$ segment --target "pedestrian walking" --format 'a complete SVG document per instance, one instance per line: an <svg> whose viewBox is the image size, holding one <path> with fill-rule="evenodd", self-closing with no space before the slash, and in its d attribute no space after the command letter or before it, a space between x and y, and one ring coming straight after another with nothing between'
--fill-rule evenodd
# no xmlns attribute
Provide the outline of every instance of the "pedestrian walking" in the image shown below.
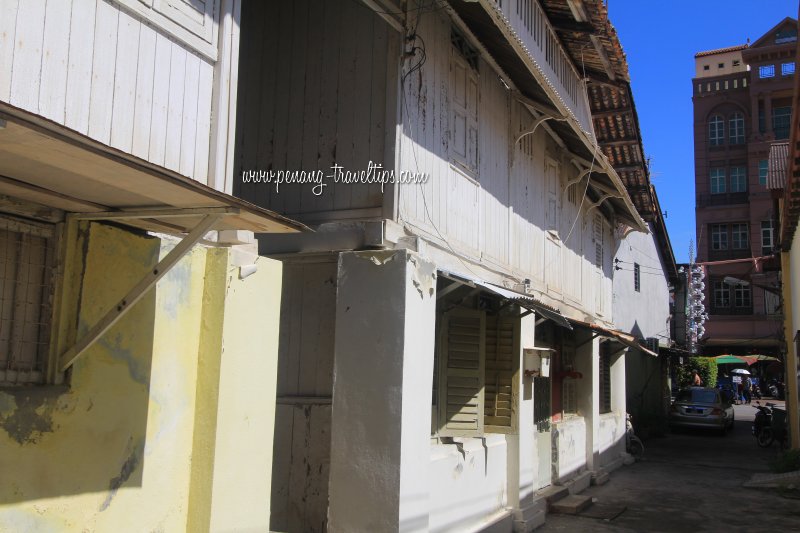
<svg viewBox="0 0 800 533"><path fill-rule="evenodd" d="M751 403L752 393L752 381L750 377L751 376L747 376L743 383L743 387L744 401L747 405Z"/></svg>

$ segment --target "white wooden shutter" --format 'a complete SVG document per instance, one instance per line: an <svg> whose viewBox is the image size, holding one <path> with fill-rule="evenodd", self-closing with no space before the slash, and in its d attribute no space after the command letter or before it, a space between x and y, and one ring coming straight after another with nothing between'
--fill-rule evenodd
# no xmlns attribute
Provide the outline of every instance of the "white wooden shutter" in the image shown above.
<svg viewBox="0 0 800 533"><path fill-rule="evenodd" d="M477 310L456 309L445 314L443 318L442 358L441 365L442 372L440 398L440 422L439 435L444 436L477 436L483 434L484 424L483 418L484 406L484 371L485 313Z"/></svg>
<svg viewBox="0 0 800 533"><path fill-rule="evenodd" d="M519 316L487 316L486 321L485 350L485 387L484 420L486 432L501 433L516 433L517 429L518 398L517 375L519 368Z"/></svg>
<svg viewBox="0 0 800 533"><path fill-rule="evenodd" d="M477 77L473 69L455 48L451 46L451 118L452 122L450 126L451 140L451 158L462 167L471 171L476 171L478 166L478 90Z"/></svg>
<svg viewBox="0 0 800 533"><path fill-rule="evenodd" d="M218 20L219 0L154 0L153 7L159 12L187 30L200 37L207 42L212 43L216 20Z"/></svg>

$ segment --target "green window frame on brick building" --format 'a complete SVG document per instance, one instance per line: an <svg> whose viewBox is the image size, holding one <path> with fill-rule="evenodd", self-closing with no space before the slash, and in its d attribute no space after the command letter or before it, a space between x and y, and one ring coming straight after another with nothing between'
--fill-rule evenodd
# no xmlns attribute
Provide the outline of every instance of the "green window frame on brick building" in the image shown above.
<svg viewBox="0 0 800 533"><path fill-rule="evenodd" d="M735 166L730 169L730 193L742 192L746 192L747 190L746 168L743 166Z"/></svg>
<svg viewBox="0 0 800 533"><path fill-rule="evenodd" d="M772 119L773 131L776 140L789 139L792 106L784 106L782 107L777 107L772 109Z"/></svg>
<svg viewBox="0 0 800 533"><path fill-rule="evenodd" d="M722 146L725 138L723 117L719 115L713 115L708 122L709 142L710 146Z"/></svg>
<svg viewBox="0 0 800 533"><path fill-rule="evenodd" d="M711 194L722 194L726 192L726 174L724 168L717 167L710 170L710 188Z"/></svg>
<svg viewBox="0 0 800 533"><path fill-rule="evenodd" d="M766 185L767 181L767 178L769 163L767 159L762 159L758 161L758 169L759 185Z"/></svg>
<svg viewBox="0 0 800 533"><path fill-rule="evenodd" d="M729 119L729 143L733 145L745 144L745 126L744 115L739 112L734 112Z"/></svg>

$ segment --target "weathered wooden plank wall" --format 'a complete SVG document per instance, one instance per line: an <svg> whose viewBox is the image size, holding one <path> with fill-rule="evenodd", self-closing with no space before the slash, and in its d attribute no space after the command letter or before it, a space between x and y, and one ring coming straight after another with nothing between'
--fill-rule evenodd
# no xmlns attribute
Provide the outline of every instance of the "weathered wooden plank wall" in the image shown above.
<svg viewBox="0 0 800 533"><path fill-rule="evenodd" d="M423 14L417 28L425 43L427 60L420 70L406 77L401 87L402 135L398 142L399 169L429 173L430 179L425 185L401 186L399 193L399 221L447 248L477 259L493 268L531 280L535 289L591 312L605 311L609 319L611 292L610 288L611 230L608 224L604 227L605 254L601 280L595 265L594 242L587 228L593 214L587 214L588 200L581 203L586 181L577 184L574 195L567 195L566 183L578 175L578 168L571 163L569 154L555 144L543 127L517 141L519 134L530 129L534 119L526 108L515 100L498 78L500 74L482 59L478 62L479 94L478 170L471 173L458 168L450 154L452 131L450 111L453 86L449 57L456 52L451 42L451 23L445 13ZM548 222L549 192L555 197L557 221L551 228ZM553 188L548 182L548 172L555 173Z"/></svg>
<svg viewBox="0 0 800 533"><path fill-rule="evenodd" d="M385 161L387 94L393 93L387 85L388 69L397 69L398 54L391 56L389 40L400 38L382 19L360 3L350 0L298 1L292 2L247 2L243 5L240 59L235 174L240 175L243 170L322 171L329 175L334 162L351 171L366 170L370 161L391 169L393 161ZM277 194L274 186L246 183L237 178L233 185L235 194L255 203L310 223L340 218L380 218L383 196L379 185L335 185L329 180L323 195L315 196L308 184L281 185Z"/></svg>
<svg viewBox="0 0 800 533"><path fill-rule="evenodd" d="M150 25L118 4L103 0L0 0L0 100L45 117L104 143L205 183L208 178L214 64Z"/></svg>
<svg viewBox="0 0 800 533"><path fill-rule="evenodd" d="M271 506L271 529L277 531L325 531L328 503L328 477L330 457L330 427L335 319L337 264L335 255L316 262L284 262L278 377L278 401L276 417Z"/></svg>

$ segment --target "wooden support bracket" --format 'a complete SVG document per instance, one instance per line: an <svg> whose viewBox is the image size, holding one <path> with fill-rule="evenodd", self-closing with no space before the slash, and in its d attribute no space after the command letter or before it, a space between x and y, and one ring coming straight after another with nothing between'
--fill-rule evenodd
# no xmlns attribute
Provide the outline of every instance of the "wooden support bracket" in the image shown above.
<svg viewBox="0 0 800 533"><path fill-rule="evenodd" d="M60 357L59 365L64 372L69 367L106 332L132 308L134 304L144 297L151 288L175 266L178 262L213 226L225 213L206 214L201 221L138 283L113 307L94 325L84 337Z"/></svg>

